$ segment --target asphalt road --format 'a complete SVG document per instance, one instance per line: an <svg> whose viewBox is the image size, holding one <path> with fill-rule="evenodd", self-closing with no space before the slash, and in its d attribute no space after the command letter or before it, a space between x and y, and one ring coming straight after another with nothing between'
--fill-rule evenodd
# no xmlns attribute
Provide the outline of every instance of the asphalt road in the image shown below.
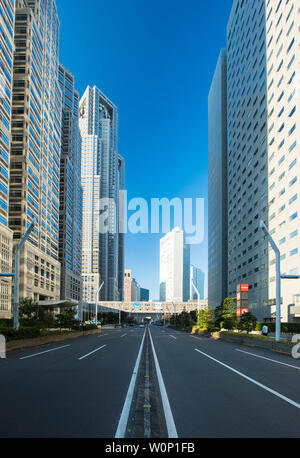
<svg viewBox="0 0 300 458"><path fill-rule="evenodd" d="M151 326L147 328L106 329L100 334L19 352L8 353L7 359L0 359L0 437L63 437L114 438L123 425L127 435L129 430L143 431L143 424L152 437L164 437L193 438L300 438L300 361L288 356L220 341L214 341L159 327Z"/></svg>

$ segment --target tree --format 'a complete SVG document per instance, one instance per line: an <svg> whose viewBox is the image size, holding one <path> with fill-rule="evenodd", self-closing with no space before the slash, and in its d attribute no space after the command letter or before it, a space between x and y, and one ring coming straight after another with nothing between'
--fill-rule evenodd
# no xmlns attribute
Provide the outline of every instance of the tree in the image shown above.
<svg viewBox="0 0 300 458"><path fill-rule="evenodd" d="M52 313L47 311L43 306L39 304L31 298L25 298L20 302L19 313L20 319L22 320L22 324L26 326L26 325L42 327L51 327L55 325L55 321L54 317Z"/></svg>
<svg viewBox="0 0 300 458"><path fill-rule="evenodd" d="M238 326L240 330L245 331L248 333L256 329L257 320L255 316L250 312L247 313L244 313L241 317L240 321Z"/></svg>
<svg viewBox="0 0 300 458"><path fill-rule="evenodd" d="M208 307L204 309L200 309L197 314L197 325L199 326L200 330L206 330L214 325L214 314L212 309L208 305Z"/></svg>
<svg viewBox="0 0 300 458"><path fill-rule="evenodd" d="M228 298L224 299L221 306L222 308L222 319L224 320L227 318L236 317L237 304L235 298Z"/></svg>
<svg viewBox="0 0 300 458"><path fill-rule="evenodd" d="M65 308L58 316L57 314L56 320L59 328L70 328L75 324L76 320L75 321L76 310L75 310L72 308Z"/></svg>
<svg viewBox="0 0 300 458"><path fill-rule="evenodd" d="M223 320L222 313L223 315L223 309L221 304L220 306L216 307L214 312L215 314L215 324L218 326L220 326L220 324Z"/></svg>
<svg viewBox="0 0 300 458"><path fill-rule="evenodd" d="M24 319L33 322L38 320L39 312L38 313L39 306L37 302L30 298L25 298L20 302L19 307L19 315L21 319Z"/></svg>

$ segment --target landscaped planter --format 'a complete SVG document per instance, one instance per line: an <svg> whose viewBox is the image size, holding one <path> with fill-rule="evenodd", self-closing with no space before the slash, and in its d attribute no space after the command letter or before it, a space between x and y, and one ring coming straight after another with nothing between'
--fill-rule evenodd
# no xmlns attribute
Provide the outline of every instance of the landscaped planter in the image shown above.
<svg viewBox="0 0 300 458"><path fill-rule="evenodd" d="M15 350L20 350L29 348L36 347L52 343L65 341L74 339L89 335L102 333L100 329L94 329L96 330L83 331L58 334L30 339L19 340L11 341L6 344L6 350L7 352Z"/></svg>

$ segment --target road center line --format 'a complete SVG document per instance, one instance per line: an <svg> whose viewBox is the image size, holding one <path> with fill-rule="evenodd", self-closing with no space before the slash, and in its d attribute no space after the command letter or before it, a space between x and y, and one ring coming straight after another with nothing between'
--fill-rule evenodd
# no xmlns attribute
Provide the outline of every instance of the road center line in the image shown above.
<svg viewBox="0 0 300 458"><path fill-rule="evenodd" d="M37 353L36 353L32 355L20 358L20 360L28 359L36 356L51 352L59 350L70 346L70 344L66 345L60 347L57 347L53 349Z"/></svg>
<svg viewBox="0 0 300 458"><path fill-rule="evenodd" d="M259 355L248 352L242 350L236 349L236 351L243 353L259 358L263 359L279 364L287 366L295 369L300 370L300 367L299 367L285 363L275 360Z"/></svg>
<svg viewBox="0 0 300 458"><path fill-rule="evenodd" d="M115 436L115 438L125 438L126 431L129 415L135 388L141 358L147 329L145 329L138 355L136 362L131 379L129 387L123 408Z"/></svg>
<svg viewBox="0 0 300 458"><path fill-rule="evenodd" d="M150 339L153 353L156 370L159 385L163 406L165 417L168 433L168 438L178 438L178 436L175 424L168 397L163 379L158 360L154 346L150 329L149 330Z"/></svg>
<svg viewBox="0 0 300 458"><path fill-rule="evenodd" d="M218 360L195 348L195 352L196 351L208 358L219 364L240 376L263 389L278 397L288 403L299 409L300 409L300 404L290 399L270 388L251 378L233 368Z"/></svg>
<svg viewBox="0 0 300 458"><path fill-rule="evenodd" d="M94 353L99 351L105 347L107 346L105 345L104 345L100 347L81 357L79 358L78 359L78 360L82 360L93 354L94 354Z"/></svg>

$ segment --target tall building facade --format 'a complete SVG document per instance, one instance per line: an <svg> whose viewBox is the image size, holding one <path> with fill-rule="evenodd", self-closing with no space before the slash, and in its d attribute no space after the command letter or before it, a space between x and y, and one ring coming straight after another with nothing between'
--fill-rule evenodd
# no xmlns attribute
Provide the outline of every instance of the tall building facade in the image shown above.
<svg viewBox="0 0 300 458"><path fill-rule="evenodd" d="M190 290L190 246L185 244L184 232L178 228L175 228L160 240L160 301L164 302L168 301L181 302L185 302L189 300Z"/></svg>
<svg viewBox="0 0 300 458"><path fill-rule="evenodd" d="M226 50L222 49L220 53L210 90L208 100L208 184L209 188L208 199L208 302L211 307L215 308L220 305L223 299L227 296L228 286L228 227L227 210L228 212L227 189L227 63Z"/></svg>
<svg viewBox="0 0 300 458"><path fill-rule="evenodd" d="M300 212L300 114L300 13L299 2L295 0L273 2L269 0L265 2L266 12L266 55L267 123L268 161L268 191L269 212L267 221L269 229L281 253L281 273L291 275L300 275L300 228L299 224ZM294 319L300 321L300 309L299 305L300 291L300 280L282 280L282 315L283 321ZM276 297L276 284L275 280L276 272L274 251L269 250L268 268L269 298L271 304ZM275 313L275 306L271 305L272 317ZM294 303L297 307L293 308Z"/></svg>
<svg viewBox="0 0 300 458"><path fill-rule="evenodd" d="M190 300L198 300L198 295L193 286L193 284L194 284L198 292L200 297L199 298L200 300L204 300L205 290L205 275L203 271L201 269L191 265L190 270Z"/></svg>
<svg viewBox="0 0 300 458"><path fill-rule="evenodd" d="M0 146L1 150L0 161L0 265L2 273L8 273L12 272L12 244L13 236L12 232L8 227L9 184L10 144L11 146L11 113L12 91L13 62L14 40L15 0L0 0L0 100ZM7 278L0 278L0 318L9 318L11 315L11 279Z"/></svg>
<svg viewBox="0 0 300 458"><path fill-rule="evenodd" d="M260 219L265 222L281 253L281 273L300 274L299 197L299 131L297 119L300 108L299 80L300 52L300 12L298 2L290 0L279 1L263 0L234 0L227 30L227 107L228 155L227 165L228 193L228 296L235 296L238 283L249 283L249 309L259 320L270 319L275 316L276 279L275 270L275 255L259 226ZM300 284L296 279L282 282L282 321L300 320L300 308L296 307L300 293Z"/></svg>
<svg viewBox="0 0 300 458"><path fill-rule="evenodd" d="M61 265L61 282L60 291L62 300L69 300L80 301L82 296L82 278L81 274L82 254L82 198L81 175L81 138L79 128L79 95L75 88L74 76L63 65L59 65L59 81L62 92L63 101L62 112L61 152L60 167L60 201L59 224L59 258Z"/></svg>
<svg viewBox="0 0 300 458"><path fill-rule="evenodd" d="M228 296L236 296L237 283L249 283L249 309L261 320L269 317L271 311L263 305L268 298L268 243L259 227L260 219L268 221L268 132L267 119L268 115L266 75L266 6L264 0L255 0L251 2L234 1L227 29L227 83L228 145Z"/></svg>
<svg viewBox="0 0 300 458"><path fill-rule="evenodd" d="M59 204L62 100L58 80L59 52L59 22L55 0L17 0L15 23L15 45L12 102L12 134L10 162L9 209L9 226L13 231L14 249L19 242L32 220L36 220L36 228L25 245L20 261L20 298L30 297L36 300L45 300L60 299L59 226Z"/></svg>
<svg viewBox="0 0 300 458"><path fill-rule="evenodd" d="M118 154L118 114L117 107L96 87L88 87L80 101L80 130L82 138L82 176L83 198L83 251L82 260L83 282L83 298L85 302L94 303L96 292L103 281L103 286L101 290L101 300L109 301L122 300L124 292L124 234L120 234L119 208L120 204L120 192L125 186L125 168L124 159Z"/></svg>

